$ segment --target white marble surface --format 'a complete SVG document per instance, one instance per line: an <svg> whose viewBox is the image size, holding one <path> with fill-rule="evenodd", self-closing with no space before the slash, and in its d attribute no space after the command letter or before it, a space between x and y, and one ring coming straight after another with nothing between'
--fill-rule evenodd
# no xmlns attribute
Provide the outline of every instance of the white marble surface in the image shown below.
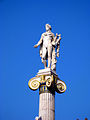
<svg viewBox="0 0 90 120"><path fill-rule="evenodd" d="M40 94L39 98L40 96L39 103L39 117L43 118L41 119L44 120L55 120L55 95L54 95L50 93L44 93Z"/></svg>
<svg viewBox="0 0 90 120"><path fill-rule="evenodd" d="M43 69L39 70L38 75L48 75L55 74L57 77L56 71L49 69L51 68L45 68L47 69Z"/></svg>

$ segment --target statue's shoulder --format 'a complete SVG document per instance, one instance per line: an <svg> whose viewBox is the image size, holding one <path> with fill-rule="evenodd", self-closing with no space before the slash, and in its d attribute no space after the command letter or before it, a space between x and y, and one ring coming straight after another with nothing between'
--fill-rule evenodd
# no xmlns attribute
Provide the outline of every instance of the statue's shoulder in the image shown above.
<svg viewBox="0 0 90 120"><path fill-rule="evenodd" d="M43 34L42 32L42 37L46 36L47 33L45 31Z"/></svg>
<svg viewBox="0 0 90 120"><path fill-rule="evenodd" d="M44 36L45 36L49 34L52 34L50 35L54 36L54 33L51 32L49 33L45 32L41 34Z"/></svg>

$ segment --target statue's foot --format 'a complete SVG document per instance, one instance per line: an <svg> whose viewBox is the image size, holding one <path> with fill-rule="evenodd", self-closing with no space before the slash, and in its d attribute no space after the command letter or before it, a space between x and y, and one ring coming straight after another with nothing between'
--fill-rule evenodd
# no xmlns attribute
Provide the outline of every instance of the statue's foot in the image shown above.
<svg viewBox="0 0 90 120"><path fill-rule="evenodd" d="M50 66L46 67L49 68L50 68Z"/></svg>
<svg viewBox="0 0 90 120"><path fill-rule="evenodd" d="M47 68L46 66L45 69Z"/></svg>

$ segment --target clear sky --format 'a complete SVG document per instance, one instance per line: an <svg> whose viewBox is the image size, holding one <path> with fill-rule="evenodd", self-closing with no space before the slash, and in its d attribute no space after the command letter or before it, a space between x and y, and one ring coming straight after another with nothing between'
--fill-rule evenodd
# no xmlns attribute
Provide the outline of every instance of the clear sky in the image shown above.
<svg viewBox="0 0 90 120"><path fill-rule="evenodd" d="M58 33L62 34L62 38L60 46L60 58L58 58L57 67L56 71L59 77L66 83L67 87L67 91L61 95L56 93L55 100L55 114L56 120L75 120L78 118L82 120L86 117L90 120L90 75L89 71L90 63L90 54L89 56L90 48L90 39L89 35L90 31L89 32L90 24L90 1L88 0L29 0L0 0L0 120L33 120L38 115L39 105L39 91L31 91L28 86L29 79L33 77L37 74L38 70L43 68L43 65L39 56L39 48L35 49L33 47L39 40L42 33L45 32L45 24L48 23L52 25L52 31L54 34Z"/></svg>

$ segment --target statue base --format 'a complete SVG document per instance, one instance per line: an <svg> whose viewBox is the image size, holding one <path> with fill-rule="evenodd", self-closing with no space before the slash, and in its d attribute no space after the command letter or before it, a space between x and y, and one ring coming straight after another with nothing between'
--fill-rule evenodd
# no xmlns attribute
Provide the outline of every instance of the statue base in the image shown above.
<svg viewBox="0 0 90 120"><path fill-rule="evenodd" d="M38 76L43 75L49 75L53 74L53 75L57 76L56 71L49 69L51 68L45 68L47 69L43 69L39 70L38 74L37 72Z"/></svg>

